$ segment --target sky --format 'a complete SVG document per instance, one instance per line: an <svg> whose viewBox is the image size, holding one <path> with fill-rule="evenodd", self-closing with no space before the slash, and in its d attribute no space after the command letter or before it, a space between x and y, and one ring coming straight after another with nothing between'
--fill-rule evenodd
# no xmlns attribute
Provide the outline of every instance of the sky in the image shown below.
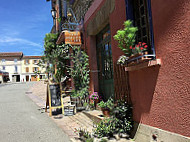
<svg viewBox="0 0 190 142"><path fill-rule="evenodd" d="M26 55L42 55L44 50L43 46L45 34L50 32L53 24L53 21L51 15L51 2L46 2L46 0L0 0L0 52L23 52L25 56Z"/></svg>

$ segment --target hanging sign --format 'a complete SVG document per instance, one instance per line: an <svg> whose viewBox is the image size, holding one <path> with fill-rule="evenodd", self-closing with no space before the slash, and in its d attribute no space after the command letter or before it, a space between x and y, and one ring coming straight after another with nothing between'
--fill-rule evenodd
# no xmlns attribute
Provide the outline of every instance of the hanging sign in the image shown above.
<svg viewBox="0 0 190 142"><path fill-rule="evenodd" d="M66 44L77 45L81 45L81 33L78 31L62 31L62 32L58 38L57 42L55 43L60 44L63 42Z"/></svg>
<svg viewBox="0 0 190 142"><path fill-rule="evenodd" d="M69 32L71 31L65 31L65 44L77 45L81 45L81 35L79 31L75 31Z"/></svg>

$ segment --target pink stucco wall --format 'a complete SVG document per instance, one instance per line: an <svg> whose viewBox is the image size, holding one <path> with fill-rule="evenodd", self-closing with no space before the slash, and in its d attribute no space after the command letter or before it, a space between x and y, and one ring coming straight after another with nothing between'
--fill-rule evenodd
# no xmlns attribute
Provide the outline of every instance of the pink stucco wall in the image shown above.
<svg viewBox="0 0 190 142"><path fill-rule="evenodd" d="M110 27L111 33L111 43L112 49L113 61L115 64L119 56L123 54L121 50L118 48L117 43L113 38L113 37L119 29L123 28L123 23L126 19L125 8L125 1L118 1L116 0L115 3L115 7L112 13L110 13L109 20ZM85 38L86 44L86 48L89 56L90 68L91 69L90 76L90 90L93 91L98 91L98 75L97 68L96 49L96 40L95 36L87 36L87 34ZM105 2L107 0L95 0L92 4L92 5L87 12L85 16L85 21L84 19L85 25L85 29L86 29L88 24L95 16L98 11L102 6ZM121 16L118 16L119 15Z"/></svg>
<svg viewBox="0 0 190 142"><path fill-rule="evenodd" d="M189 60L190 54L190 7L190 0L152 0L152 12L154 37L156 54L156 58L161 59L163 65L129 72L131 98L134 109L134 117L135 121L148 125L187 136L190 137L190 88L190 64ZM109 19L112 38L111 42L112 44L113 61L116 62L119 56L123 54L117 46L117 42L113 38L117 30L123 28L123 23L126 19L125 10L125 0L115 0L115 9L110 15ZM90 69L95 71L97 70L96 55L96 41L95 36L85 36L86 48L90 57ZM106 0L102 0L98 1L96 0L87 13L85 17L85 30L90 20L92 20L96 13L101 7ZM90 87L92 91L98 91L98 76L97 72L91 72L90 76L91 78Z"/></svg>
<svg viewBox="0 0 190 142"><path fill-rule="evenodd" d="M134 119L138 122L160 128L169 131L184 135L190 137L190 37L190 0L152 0L152 11L153 21L154 35L156 55L157 58L161 59L162 63L161 67L158 66L144 69L137 71L133 71L129 73L130 77L131 97L134 109Z"/></svg>

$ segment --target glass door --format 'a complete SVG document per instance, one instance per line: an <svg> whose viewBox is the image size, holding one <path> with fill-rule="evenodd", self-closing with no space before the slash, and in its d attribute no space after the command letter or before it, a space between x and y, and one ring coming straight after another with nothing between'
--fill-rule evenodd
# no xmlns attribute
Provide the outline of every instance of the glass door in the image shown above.
<svg viewBox="0 0 190 142"><path fill-rule="evenodd" d="M106 100L110 98L112 96L114 96L114 88L113 71L113 64L112 57L111 42L111 38L109 26L108 25L105 29L98 34L96 40L97 38L97 58L99 74L98 73L99 85L99 94L101 94L103 95L103 99Z"/></svg>

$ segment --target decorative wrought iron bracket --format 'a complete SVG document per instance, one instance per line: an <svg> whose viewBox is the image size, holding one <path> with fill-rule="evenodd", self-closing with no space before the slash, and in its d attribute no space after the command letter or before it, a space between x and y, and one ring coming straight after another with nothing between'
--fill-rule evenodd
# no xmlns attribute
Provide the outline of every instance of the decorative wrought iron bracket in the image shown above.
<svg viewBox="0 0 190 142"><path fill-rule="evenodd" d="M66 19L62 25L62 31L65 30L74 31L75 30L79 30L79 26L82 25L78 23L80 22L78 22L74 13L72 9L71 8L67 8L68 11L66 12L71 15L67 16L70 17ZM74 22L71 22L71 18L73 21Z"/></svg>

